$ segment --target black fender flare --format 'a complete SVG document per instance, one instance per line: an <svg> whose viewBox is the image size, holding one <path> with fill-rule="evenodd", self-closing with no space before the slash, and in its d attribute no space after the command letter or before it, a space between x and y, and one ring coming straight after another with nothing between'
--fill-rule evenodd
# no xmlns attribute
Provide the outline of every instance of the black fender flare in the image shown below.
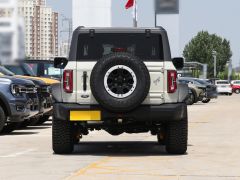
<svg viewBox="0 0 240 180"><path fill-rule="evenodd" d="M0 105L5 107L3 107L4 110L7 114L9 117L11 115L11 111L9 103L7 99L3 94L3 93L0 92Z"/></svg>

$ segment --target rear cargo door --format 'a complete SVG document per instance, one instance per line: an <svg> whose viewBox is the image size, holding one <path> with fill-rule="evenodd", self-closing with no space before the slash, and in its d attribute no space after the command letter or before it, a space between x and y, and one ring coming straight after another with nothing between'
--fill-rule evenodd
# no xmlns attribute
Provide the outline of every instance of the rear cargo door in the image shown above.
<svg viewBox="0 0 240 180"><path fill-rule="evenodd" d="M162 62L145 62L146 65L148 69L150 74L151 84L149 93L147 97L143 103L144 104L160 104L164 103L164 63Z"/></svg>
<svg viewBox="0 0 240 180"><path fill-rule="evenodd" d="M141 32L137 31L129 32L129 31L118 33L120 32L111 32L105 33L105 32L85 33L79 35L78 39L77 62L77 99L79 103L84 104L97 104L91 92L90 82L91 72L97 61L101 60L102 57L109 54L118 52L123 53L128 53L139 58L139 60L143 61L147 67L149 71L151 79L151 86L150 91L144 103L145 104L160 104L164 102L163 96L164 90L164 61L162 37L159 33L153 34L147 34L144 30Z"/></svg>

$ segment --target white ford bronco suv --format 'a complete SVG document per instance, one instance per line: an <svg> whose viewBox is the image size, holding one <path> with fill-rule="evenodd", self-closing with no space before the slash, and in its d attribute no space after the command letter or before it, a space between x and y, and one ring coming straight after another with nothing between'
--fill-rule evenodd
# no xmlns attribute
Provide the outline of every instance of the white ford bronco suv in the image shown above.
<svg viewBox="0 0 240 180"><path fill-rule="evenodd" d="M104 130L113 135L119 135L123 133L137 133L150 132L158 137L159 144L165 145L168 153L175 154L183 154L187 151L188 125L187 107L184 101L188 93L188 87L178 84L176 70L183 67L183 58L177 58L171 59L169 43L166 31L162 27L152 28L89 28L79 27L74 31L71 45L69 58L55 58L54 63L54 67L64 69L61 85L53 88L53 94L55 101L53 112L53 128L52 133L53 151L58 154L66 154L71 153L81 137L94 130Z"/></svg>

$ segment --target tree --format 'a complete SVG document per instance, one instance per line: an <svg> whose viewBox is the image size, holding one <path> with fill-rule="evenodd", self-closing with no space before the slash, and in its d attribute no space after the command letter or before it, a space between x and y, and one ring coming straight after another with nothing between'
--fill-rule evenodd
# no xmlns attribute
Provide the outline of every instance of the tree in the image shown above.
<svg viewBox="0 0 240 180"><path fill-rule="evenodd" d="M185 47L183 53L184 58L188 61L196 61L201 63L208 64L208 76L213 78L214 74L214 68L213 57L212 52L215 51L217 52L217 73L222 72L225 70L226 64L230 60L232 56L232 52L230 46L230 42L227 40L215 34L210 34L206 31L200 31Z"/></svg>

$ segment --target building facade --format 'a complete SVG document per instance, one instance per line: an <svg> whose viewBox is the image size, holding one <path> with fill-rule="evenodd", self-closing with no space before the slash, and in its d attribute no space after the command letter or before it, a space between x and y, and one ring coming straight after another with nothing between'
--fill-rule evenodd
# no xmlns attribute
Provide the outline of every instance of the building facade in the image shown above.
<svg viewBox="0 0 240 180"><path fill-rule="evenodd" d="M24 23L22 18L18 16L18 9L17 4L15 0L0 0L0 64L7 64L12 62L18 59L21 59L25 58L25 51L24 34Z"/></svg>
<svg viewBox="0 0 240 180"><path fill-rule="evenodd" d="M59 52L59 56L62 57L68 57L69 55L69 43L66 41L62 41L64 42L61 42L59 50L61 50Z"/></svg>
<svg viewBox="0 0 240 180"><path fill-rule="evenodd" d="M25 49L27 57L35 59L48 59L52 57L58 56L58 13L53 12L52 8L46 6L46 0L18 0L19 15L23 17L25 22L25 41L26 47Z"/></svg>

